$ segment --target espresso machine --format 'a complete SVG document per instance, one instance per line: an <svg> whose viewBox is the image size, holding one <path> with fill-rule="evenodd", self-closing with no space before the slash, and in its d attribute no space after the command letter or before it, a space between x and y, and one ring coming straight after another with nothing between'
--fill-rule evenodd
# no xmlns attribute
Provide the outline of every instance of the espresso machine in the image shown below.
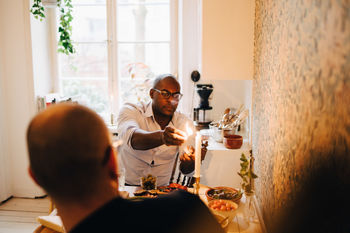
<svg viewBox="0 0 350 233"><path fill-rule="evenodd" d="M205 129L209 129L209 125L212 121L211 116L211 112L212 108L209 104L209 98L211 94L213 91L213 85L211 84L197 84L196 87L196 91L198 94L200 98L199 105L198 107L194 108L194 114L193 114L195 125L197 129L198 130Z"/></svg>

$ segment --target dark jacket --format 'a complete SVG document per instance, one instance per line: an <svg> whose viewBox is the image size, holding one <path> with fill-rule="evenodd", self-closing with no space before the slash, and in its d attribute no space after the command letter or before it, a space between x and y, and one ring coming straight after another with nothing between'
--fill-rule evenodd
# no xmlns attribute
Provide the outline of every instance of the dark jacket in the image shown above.
<svg viewBox="0 0 350 233"><path fill-rule="evenodd" d="M156 198L138 199L132 200L117 198L100 208L73 228L70 233L103 232L120 232L137 233L146 232L193 233L224 233L224 231L217 222L203 202L196 195L181 191L177 191L170 194Z"/></svg>

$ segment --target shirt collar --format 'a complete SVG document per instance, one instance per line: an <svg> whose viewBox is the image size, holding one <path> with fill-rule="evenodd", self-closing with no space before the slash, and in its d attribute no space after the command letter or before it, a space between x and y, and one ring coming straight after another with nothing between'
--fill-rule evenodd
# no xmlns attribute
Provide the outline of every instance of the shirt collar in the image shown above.
<svg viewBox="0 0 350 233"><path fill-rule="evenodd" d="M155 120L153 112L152 103L152 101L151 101L147 104L146 109L144 115L146 117L152 117L153 119L154 120ZM170 123L174 124L174 121L176 117L177 113L176 111L175 111L171 120L169 123L170 125Z"/></svg>
<svg viewBox="0 0 350 233"><path fill-rule="evenodd" d="M152 102L149 102L147 105L145 113L144 112L145 117L153 117L154 119L154 116L152 106Z"/></svg>

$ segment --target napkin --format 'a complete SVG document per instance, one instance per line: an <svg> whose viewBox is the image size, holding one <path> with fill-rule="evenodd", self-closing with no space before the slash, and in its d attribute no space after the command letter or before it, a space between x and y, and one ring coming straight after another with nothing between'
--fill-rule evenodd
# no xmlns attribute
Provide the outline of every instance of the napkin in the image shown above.
<svg viewBox="0 0 350 233"><path fill-rule="evenodd" d="M60 217L55 214L57 214L57 210L56 209L52 211L50 215L46 216L38 216L36 220L42 225L58 232L65 233L65 232L62 221Z"/></svg>
<svg viewBox="0 0 350 233"><path fill-rule="evenodd" d="M121 198L127 199L129 197L129 193L126 191L119 191L119 194Z"/></svg>

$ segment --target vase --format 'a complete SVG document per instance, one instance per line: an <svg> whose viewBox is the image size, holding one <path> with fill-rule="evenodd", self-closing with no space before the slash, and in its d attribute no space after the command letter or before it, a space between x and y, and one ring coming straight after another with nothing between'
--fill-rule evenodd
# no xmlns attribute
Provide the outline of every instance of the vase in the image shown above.
<svg viewBox="0 0 350 233"><path fill-rule="evenodd" d="M253 192L245 192L245 198L244 213L244 220L249 223L250 222L254 221L255 217L255 204L254 206L255 193Z"/></svg>

